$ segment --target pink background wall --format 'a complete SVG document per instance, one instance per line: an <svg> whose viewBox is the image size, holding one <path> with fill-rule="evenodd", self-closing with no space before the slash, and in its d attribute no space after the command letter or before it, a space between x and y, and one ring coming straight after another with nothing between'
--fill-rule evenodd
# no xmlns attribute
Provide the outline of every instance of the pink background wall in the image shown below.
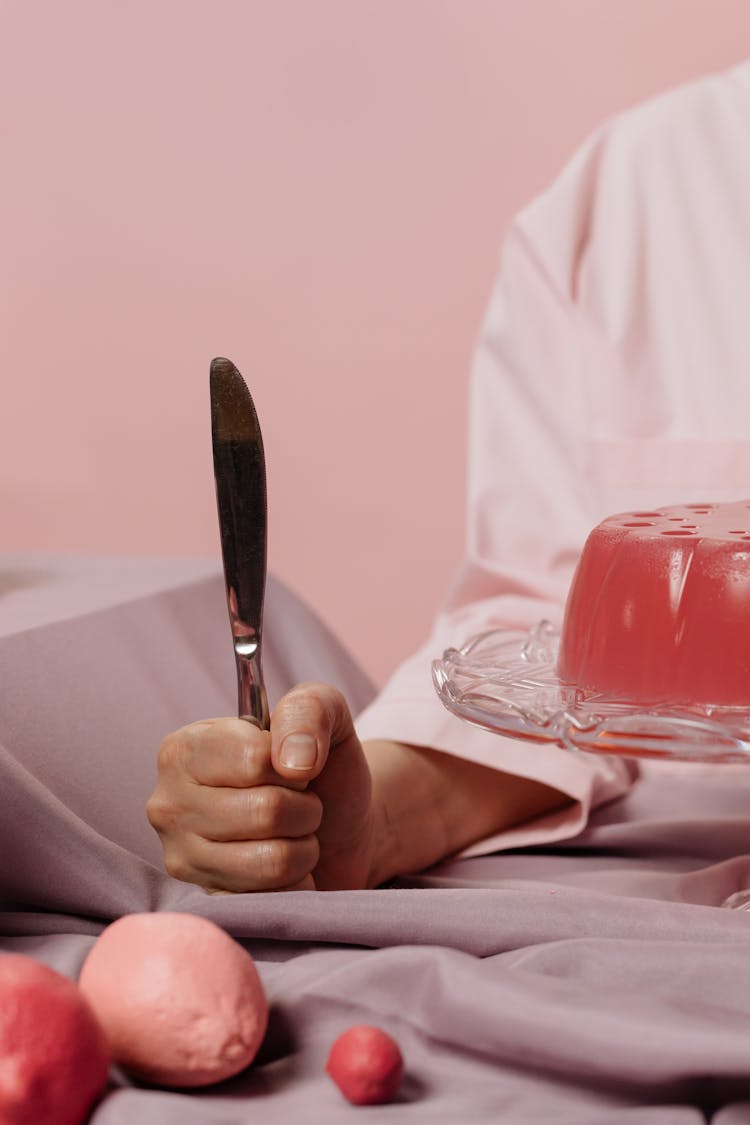
<svg viewBox="0 0 750 1125"><path fill-rule="evenodd" d="M225 353L237 362L251 386L266 435L271 513L270 565L313 604L381 681L395 658L420 641L462 549L465 397L470 358L509 215L548 182L584 135L608 115L671 85L739 60L750 35L748 0L130 0L66 0L66 4L0 0L0 216L0 367L3 383L0 495L4 549L218 554L209 435L207 372L211 355Z"/></svg>

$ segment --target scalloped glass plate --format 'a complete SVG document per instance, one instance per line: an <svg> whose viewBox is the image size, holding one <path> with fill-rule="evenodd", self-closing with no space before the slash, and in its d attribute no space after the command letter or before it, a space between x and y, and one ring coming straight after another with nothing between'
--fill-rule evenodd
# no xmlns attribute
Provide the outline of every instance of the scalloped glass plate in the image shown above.
<svg viewBox="0 0 750 1125"><path fill-rule="evenodd" d="M558 680L556 671L559 631L547 621L541 621L529 632L495 630L473 637L459 649L449 648L432 665L433 681L444 707L462 719L496 733L537 742L553 742L569 750L631 757L718 763L750 762L750 709L662 704L652 707L581 690Z"/></svg>

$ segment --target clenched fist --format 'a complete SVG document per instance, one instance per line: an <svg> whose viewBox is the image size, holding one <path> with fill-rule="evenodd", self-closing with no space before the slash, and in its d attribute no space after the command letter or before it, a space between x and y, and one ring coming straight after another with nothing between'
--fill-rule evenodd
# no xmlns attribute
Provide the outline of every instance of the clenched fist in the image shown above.
<svg viewBox="0 0 750 1125"><path fill-rule="evenodd" d="M195 722L168 736L161 745L158 760L158 783L147 807L148 818L162 840L165 866L170 875L214 891L240 892L303 889L341 889L373 885L376 826L370 771L345 700L339 691L320 682L299 685L282 698L271 715L271 731L262 731L245 720L224 718Z"/></svg>

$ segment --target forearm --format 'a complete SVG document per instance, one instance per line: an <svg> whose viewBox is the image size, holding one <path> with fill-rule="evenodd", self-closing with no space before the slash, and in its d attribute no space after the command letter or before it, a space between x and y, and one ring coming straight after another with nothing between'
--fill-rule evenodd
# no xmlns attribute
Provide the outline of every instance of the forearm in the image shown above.
<svg viewBox="0 0 750 1125"><path fill-rule="evenodd" d="M564 794L546 785L474 763L443 752L387 741L369 741L363 747L371 772L377 829L370 883L374 886L399 874L421 870L483 838L565 805L570 800Z"/></svg>

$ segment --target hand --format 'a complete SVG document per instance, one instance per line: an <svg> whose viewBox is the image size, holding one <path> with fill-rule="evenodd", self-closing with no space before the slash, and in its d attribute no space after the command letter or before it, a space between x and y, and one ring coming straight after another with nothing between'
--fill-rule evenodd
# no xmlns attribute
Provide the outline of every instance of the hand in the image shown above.
<svg viewBox="0 0 750 1125"><path fill-rule="evenodd" d="M158 783L146 809L149 820L161 838L166 869L172 876L211 889L237 892L302 889L345 889L371 885L376 835L370 773L345 700L339 691L322 683L306 683L291 690L274 708L268 733L241 719L216 719L192 723L165 738L158 756Z"/></svg>

